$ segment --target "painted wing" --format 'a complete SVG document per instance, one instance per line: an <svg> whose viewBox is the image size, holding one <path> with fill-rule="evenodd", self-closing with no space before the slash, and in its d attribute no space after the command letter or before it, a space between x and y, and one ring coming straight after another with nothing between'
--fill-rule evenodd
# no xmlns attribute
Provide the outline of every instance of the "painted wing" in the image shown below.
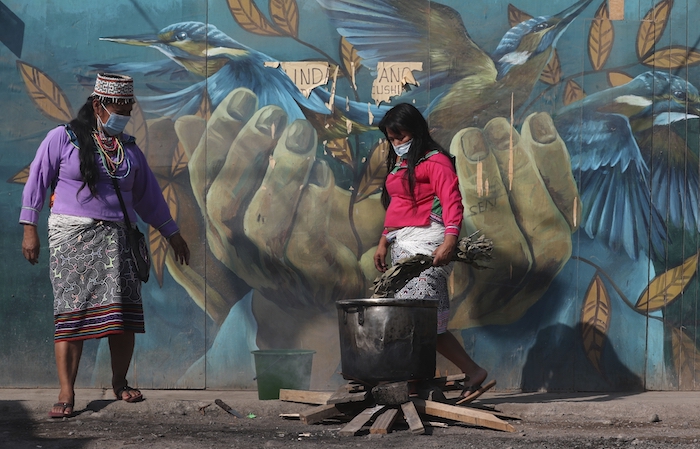
<svg viewBox="0 0 700 449"><path fill-rule="evenodd" d="M657 126L637 135L639 144L642 149L651 171L650 179L652 200L655 207L663 218L678 228L682 228L689 232L698 232L699 218L699 204L700 180L698 174L699 161L697 155L688 148L686 139L667 126Z"/></svg>
<svg viewBox="0 0 700 449"><path fill-rule="evenodd" d="M341 35L345 37L356 49L363 60L363 65L374 71L378 62L424 62L424 71L414 73L418 82L436 88L477 73L489 76L495 80L497 73L493 60L472 41L458 12L448 6L426 0L317 0Z"/></svg>
<svg viewBox="0 0 700 449"><path fill-rule="evenodd" d="M556 118L555 124L570 153L573 174L578 181L583 208L581 227L590 237L598 239L614 250L623 250L633 259L637 259L641 251L648 254L650 246L659 252L666 237L666 228L657 210L652 205L649 190L648 171L626 117L616 114L582 111L572 110Z"/></svg>

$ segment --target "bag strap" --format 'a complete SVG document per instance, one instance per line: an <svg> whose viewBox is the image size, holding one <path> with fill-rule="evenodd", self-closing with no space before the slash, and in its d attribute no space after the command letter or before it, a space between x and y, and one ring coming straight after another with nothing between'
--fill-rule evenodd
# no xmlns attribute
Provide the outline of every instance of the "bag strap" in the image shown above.
<svg viewBox="0 0 700 449"><path fill-rule="evenodd" d="M112 182L114 186L124 216L124 220L127 227L127 230L131 230L131 225L130 221L122 195L118 184L117 179L112 177Z"/></svg>

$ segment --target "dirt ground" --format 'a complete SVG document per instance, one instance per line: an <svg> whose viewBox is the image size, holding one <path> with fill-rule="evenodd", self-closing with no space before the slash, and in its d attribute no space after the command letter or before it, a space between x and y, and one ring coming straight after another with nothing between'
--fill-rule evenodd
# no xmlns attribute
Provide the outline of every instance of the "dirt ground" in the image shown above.
<svg viewBox="0 0 700 449"><path fill-rule="evenodd" d="M294 414L307 409L311 405L274 400L259 401L256 392L144 390L145 401L133 405L113 400L108 391L98 390L78 390L76 404L77 416L67 419L48 419L47 412L57 395L55 390L0 390L0 448L35 449L73 448L88 449L151 448L160 449L209 448L295 448L346 447L415 449L444 448L700 448L700 392L647 392L639 394L579 394L561 395L545 393L528 394L499 392L484 395L479 402L521 419L508 421L516 429L513 433L500 432L422 415L426 435L414 435L402 420L397 421L392 432L386 435L371 435L366 428L358 436L340 437L338 433L345 423L329 420L320 424L306 425L297 420L281 418L280 413ZM214 399L221 399L245 417L237 419L214 404ZM431 427L430 422L441 423Z"/></svg>

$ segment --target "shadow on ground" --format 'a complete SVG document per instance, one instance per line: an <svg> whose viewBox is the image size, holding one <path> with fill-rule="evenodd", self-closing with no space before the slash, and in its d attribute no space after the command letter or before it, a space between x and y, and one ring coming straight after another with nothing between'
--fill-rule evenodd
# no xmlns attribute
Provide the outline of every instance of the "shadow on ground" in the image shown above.
<svg viewBox="0 0 700 449"><path fill-rule="evenodd" d="M53 438L42 438L42 432L39 428L39 420L45 420L47 425L59 425L64 419L48 419L48 411L40 417L35 416L19 401L6 401L0 400L0 448L25 449L35 449L39 447L55 449L71 448L78 449L86 447L93 440L89 438L72 438L67 434L65 439ZM110 402L108 401L92 401L96 402Z"/></svg>

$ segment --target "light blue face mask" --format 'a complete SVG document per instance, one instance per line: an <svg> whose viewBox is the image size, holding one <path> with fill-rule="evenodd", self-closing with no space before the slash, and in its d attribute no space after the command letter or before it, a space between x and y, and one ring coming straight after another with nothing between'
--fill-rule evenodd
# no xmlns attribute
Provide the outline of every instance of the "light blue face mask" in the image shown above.
<svg viewBox="0 0 700 449"><path fill-rule="evenodd" d="M113 113L107 110L103 103L102 106L107 113L109 114L109 118L106 123L102 123L98 116L100 122L105 133L111 136L115 136L121 133L125 128L130 119L130 116L126 116Z"/></svg>
<svg viewBox="0 0 700 449"><path fill-rule="evenodd" d="M395 152L398 156L402 158L408 153L412 143L412 139L402 144L398 145L397 146L392 144L392 146Z"/></svg>

